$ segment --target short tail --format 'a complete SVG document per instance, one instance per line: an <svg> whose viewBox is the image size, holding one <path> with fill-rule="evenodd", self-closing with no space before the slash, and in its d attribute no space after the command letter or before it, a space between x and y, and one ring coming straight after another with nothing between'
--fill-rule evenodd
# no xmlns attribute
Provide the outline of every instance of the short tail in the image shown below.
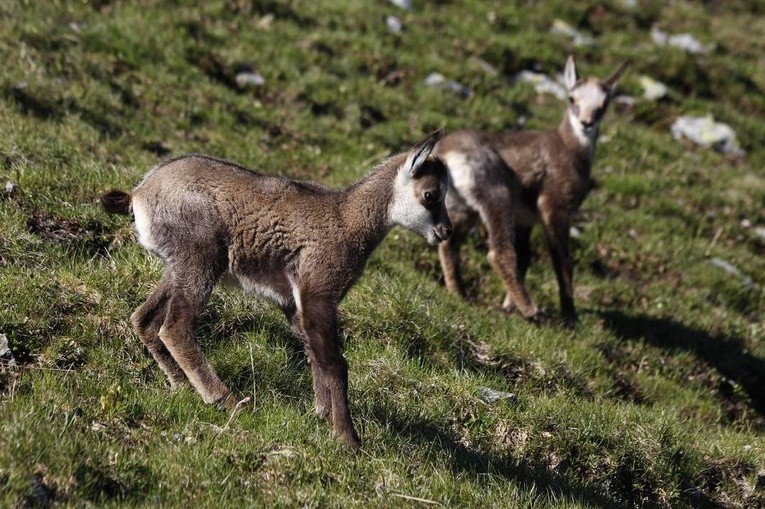
<svg viewBox="0 0 765 509"><path fill-rule="evenodd" d="M114 189L100 196L100 203L104 210L110 213L129 215L131 211L131 196L130 194L120 190Z"/></svg>

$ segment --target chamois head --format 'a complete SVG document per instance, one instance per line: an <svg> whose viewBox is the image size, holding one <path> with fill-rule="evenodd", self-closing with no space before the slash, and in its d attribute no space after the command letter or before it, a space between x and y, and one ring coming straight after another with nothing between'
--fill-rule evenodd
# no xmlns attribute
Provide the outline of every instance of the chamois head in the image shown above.
<svg viewBox="0 0 765 509"><path fill-rule="evenodd" d="M445 198L448 186L448 175L446 166L440 158L429 156L434 147L443 135L443 130L439 129L420 141L407 153L405 161L399 168L394 182L392 199L389 205L389 220L391 224L397 224L423 236L430 245L435 245L451 236L452 226L445 205Z"/></svg>
<svg viewBox="0 0 765 509"><path fill-rule="evenodd" d="M576 132L580 132L588 137L595 132L607 108L609 102L615 92L617 83L626 68L626 63L622 63L619 67L611 76L604 80L592 77L578 80L574 58L571 54L567 60L564 73L564 82L569 94L569 115Z"/></svg>

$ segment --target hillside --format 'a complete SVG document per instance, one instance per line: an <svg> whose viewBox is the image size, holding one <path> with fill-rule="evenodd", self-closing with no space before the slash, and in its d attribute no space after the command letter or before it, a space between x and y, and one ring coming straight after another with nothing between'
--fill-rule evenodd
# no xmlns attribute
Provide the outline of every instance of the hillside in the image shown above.
<svg viewBox="0 0 765 509"><path fill-rule="evenodd" d="M411 1L323 1L225 0L190 8L186 2L151 1L32 2L14 0L0 3L0 217L0 506L210 506L765 507L765 9L757 1ZM593 173L596 184L576 218L574 285L581 323L572 331L559 322L557 284L540 230L532 238L536 256L528 276L529 291L553 319L539 326L500 311L502 287L486 259L485 233L476 230L463 253L470 303L445 293L436 250L412 233L395 228L368 262L366 273L341 304L341 325L350 372L350 405L364 448L355 456L332 438L330 427L314 415L310 371L301 347L277 307L230 291L216 290L201 319L198 338L223 381L252 403L234 416L205 405L192 389L169 390L164 376L133 332L128 318L159 280L162 265L137 244L129 219L106 214L96 205L99 194L113 187L129 189L159 160L189 152L213 154L270 173L344 187L435 128L547 129L559 124L566 102L512 78L525 69L555 77L574 52L580 75L606 77L624 60L630 65L602 127ZM681 116L709 116L732 127L742 152L728 154L671 136L671 125ZM670 45L670 36L688 33L699 43L698 54ZM644 98L644 76L668 86L658 100ZM489 404L486 389L515 395ZM445 78L433 87L432 72Z"/></svg>

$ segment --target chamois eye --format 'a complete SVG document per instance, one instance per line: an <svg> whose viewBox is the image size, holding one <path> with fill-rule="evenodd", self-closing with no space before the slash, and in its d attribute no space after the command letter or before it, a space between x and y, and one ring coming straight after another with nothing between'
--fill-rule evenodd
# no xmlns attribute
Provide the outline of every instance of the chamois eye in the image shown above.
<svg viewBox="0 0 765 509"><path fill-rule="evenodd" d="M575 102L575 100L573 96L569 96L569 102L570 104L574 104Z"/></svg>
<svg viewBox="0 0 765 509"><path fill-rule="evenodd" d="M428 204L432 204L436 202L438 198L438 196L436 192L429 191L425 191L424 194L424 198L426 203Z"/></svg>

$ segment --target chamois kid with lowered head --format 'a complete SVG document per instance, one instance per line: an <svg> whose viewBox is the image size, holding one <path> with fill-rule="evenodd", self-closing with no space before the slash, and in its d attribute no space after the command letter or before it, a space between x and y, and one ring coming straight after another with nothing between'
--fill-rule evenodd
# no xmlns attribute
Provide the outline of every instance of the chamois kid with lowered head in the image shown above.
<svg viewBox="0 0 765 509"><path fill-rule="evenodd" d="M239 284L244 291L269 298L278 304L305 345L312 372L317 414L331 421L334 433L352 448L361 446L352 422L347 399L348 372L337 330L337 305L362 273L368 258L393 225L401 225L425 237L433 245L450 237L452 227L444 204L448 178L444 163L429 155L443 133L440 129L415 145L410 151L388 158L365 177L343 190L332 190L316 184L256 173L233 163L200 155L189 155L169 160L152 169L131 194L114 190L101 196L102 206L109 212L128 214L132 210L140 243L163 260L166 270L156 289L130 317L137 334L174 386L188 381L206 402L233 408L237 401L219 378L194 339L194 325L215 284L225 276Z"/></svg>
<svg viewBox="0 0 765 509"><path fill-rule="evenodd" d="M464 291L459 268L459 248L465 236L478 216L488 229L489 261L504 283L506 294L502 306L507 311L518 309L523 316L536 321L541 317L540 310L526 291L524 280L531 258L530 234L535 223L541 222L558 282L561 311L565 323L572 325L578 320L574 304L572 278L573 264L569 248L569 230L572 218L590 189L590 176L600 123L616 88L617 83L625 68L623 63L609 78L602 80L595 78L578 79L573 56L568 57L563 78L569 95L569 104L558 129L543 131L516 131L497 133L472 130L462 130L447 134L436 147L436 152L447 165L450 177L450 188L447 197L448 212L454 224L454 236L439 246L439 255L448 291L462 295Z"/></svg>

